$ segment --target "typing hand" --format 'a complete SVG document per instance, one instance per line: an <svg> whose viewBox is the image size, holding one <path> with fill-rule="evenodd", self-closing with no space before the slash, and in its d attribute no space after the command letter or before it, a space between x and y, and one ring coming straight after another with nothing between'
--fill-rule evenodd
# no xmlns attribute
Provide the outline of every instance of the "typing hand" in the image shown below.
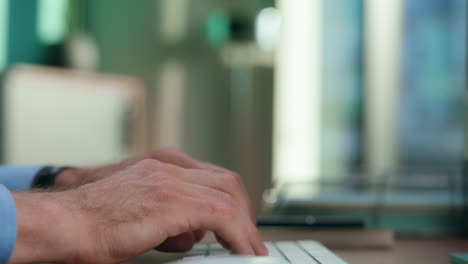
<svg viewBox="0 0 468 264"><path fill-rule="evenodd" d="M114 263L128 259L157 246L161 246L170 239L195 230L210 230L214 232L221 243L236 254L265 255L267 251L243 201L235 198L243 195L238 179L227 173L198 169L188 169L150 159L145 159L118 172L112 176L76 189L54 193L32 194L14 194L18 210L19 236L11 262L26 262L24 252L34 252L47 255L47 248L56 252L55 259L47 259L36 255L35 261L52 262L62 262L66 259L72 259L74 263ZM50 226L51 231L44 234L56 239L41 239L37 235L34 239L36 243L27 243L31 238L23 230L34 230L34 215L25 218L23 214L28 214L28 201L31 202L32 196L36 196L34 200L43 199L49 203L48 208L56 208L44 218L52 215L55 223L63 216L61 224ZM44 248L30 248L42 246L36 241L49 241Z"/></svg>
<svg viewBox="0 0 468 264"><path fill-rule="evenodd" d="M58 188L68 189L78 187L82 185L100 180L113 175L118 171L145 159L153 159L161 161L161 162L173 164L183 168L194 169L201 169L210 170L218 172L233 173L233 172L218 166L205 162L200 161L174 148L164 148L144 154L136 156L119 162L103 166L92 168L72 168L64 170L58 175L55 183Z"/></svg>
<svg viewBox="0 0 468 264"><path fill-rule="evenodd" d="M244 208L248 210L250 217L254 220L246 190L241 178L238 174L224 168L205 162L200 161L174 148L163 148L161 149L116 163L94 168L79 168L67 169L57 176L56 183L57 187L66 189L80 186L89 183L98 181L116 174L117 172L137 163L145 159L152 159L171 164L188 169L199 169L213 172L217 175L221 175L217 182L226 178L233 180L237 183L233 196ZM180 252L189 250L194 245L190 241L199 242L204 236L205 230L197 230L192 232L188 232L174 238L170 238L156 249L161 251Z"/></svg>

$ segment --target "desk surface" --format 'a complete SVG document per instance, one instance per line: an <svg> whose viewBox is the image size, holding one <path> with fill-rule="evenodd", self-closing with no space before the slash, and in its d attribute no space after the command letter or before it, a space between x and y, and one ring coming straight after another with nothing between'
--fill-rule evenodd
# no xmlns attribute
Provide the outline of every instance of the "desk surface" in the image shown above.
<svg viewBox="0 0 468 264"><path fill-rule="evenodd" d="M393 247L385 249L355 249L333 248L332 249L335 253L351 264L365 264L369 263L390 264L399 264L408 263L415 264L419 263L423 264L438 264L449 263L449 254L456 252L468 252L468 241L459 239L397 239Z"/></svg>
<svg viewBox="0 0 468 264"><path fill-rule="evenodd" d="M327 233L314 231L312 232L304 232L299 230L295 230L291 233L301 233L300 239L316 239L324 242L335 253L351 264L373 264L377 263L382 264L401 264L405 263L418 264L436 264L449 263L449 254L456 252L468 252L468 240L464 240L455 238L422 239L402 238L392 239L392 246L385 246L389 241L382 242L376 246L365 245L372 239L363 237L369 241L368 242L349 246L342 245L334 243L334 239L327 239ZM163 263L169 260L173 259L173 255L163 254L153 251L149 252L126 263L127 264ZM261 230L264 240L273 240L290 239L291 231L275 230ZM213 241L213 236L208 236L204 241L208 243ZM331 232L330 238L336 237L337 232ZM385 235L377 234L383 236L383 240L389 240ZM356 235L351 231L350 236Z"/></svg>

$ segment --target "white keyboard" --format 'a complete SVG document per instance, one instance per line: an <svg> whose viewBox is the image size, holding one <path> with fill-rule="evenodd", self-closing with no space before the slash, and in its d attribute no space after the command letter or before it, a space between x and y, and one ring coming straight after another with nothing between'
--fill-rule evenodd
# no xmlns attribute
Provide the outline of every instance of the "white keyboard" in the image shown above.
<svg viewBox="0 0 468 264"><path fill-rule="evenodd" d="M269 251L269 257L259 257L237 256L233 255L227 250L223 248L218 244L204 244L196 245L189 253L191 256L186 257L181 260L170 263L185 264L210 264L215 263L232 264L236 263L243 264L282 264L286 263L297 264L345 264L347 263L329 250L320 243L312 240L307 240L305 241L289 241L267 242L265 243Z"/></svg>

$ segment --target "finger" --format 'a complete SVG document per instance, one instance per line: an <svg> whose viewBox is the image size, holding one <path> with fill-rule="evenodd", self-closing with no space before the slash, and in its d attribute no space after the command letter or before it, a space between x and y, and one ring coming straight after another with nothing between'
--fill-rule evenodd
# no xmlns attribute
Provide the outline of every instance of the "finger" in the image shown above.
<svg viewBox="0 0 468 264"><path fill-rule="evenodd" d="M192 232L186 232L177 236L168 238L161 244L157 247L156 248L157 250L167 252L184 252L188 251L193 248L193 246L196 242L196 237L194 233Z"/></svg>
<svg viewBox="0 0 468 264"><path fill-rule="evenodd" d="M227 169L216 165L211 163L205 162L201 162L200 160L200 168L198 169L202 169L211 170L216 172L225 173L235 173L232 171Z"/></svg>
<svg viewBox="0 0 468 264"><path fill-rule="evenodd" d="M268 250L263 241L257 229L255 227L249 234L251 235L250 239L251 241L252 247L255 253L255 255L260 256L268 256Z"/></svg>
<svg viewBox="0 0 468 264"><path fill-rule="evenodd" d="M237 198L230 194L229 192L209 186L209 184L206 185L200 184L200 181L191 181L195 178L199 179L200 177L180 177L172 177L164 179L170 182L167 187L163 187L167 190L170 190L176 193L180 194L196 199L202 199L206 201L206 202L215 201L223 202L231 204L235 204L238 210L237 214L240 216L245 217L253 224L250 217L250 212L247 207L243 204L242 199ZM158 179L159 183L164 180Z"/></svg>
<svg viewBox="0 0 468 264"><path fill-rule="evenodd" d="M220 173L227 175L232 178L236 181L249 209L251 216L251 217L254 222L254 218L252 210L250 205L250 201L247 190L240 176L236 173L227 169L220 167L210 163L205 162L201 162L200 164L200 168L198 169L202 169ZM193 168L196 169L198 168Z"/></svg>
<svg viewBox="0 0 468 264"><path fill-rule="evenodd" d="M230 194L219 190L195 183L185 181L181 179L175 178L168 178L164 179L155 180L164 185L164 189L170 191L186 196L196 199L201 199L207 201L207 202L212 201L218 201L222 202L230 199L234 201ZM161 182L165 180L167 182Z"/></svg>
<svg viewBox="0 0 468 264"><path fill-rule="evenodd" d="M196 230L194 231L193 232L195 237L195 241L198 242L199 242L205 237L206 231L207 230Z"/></svg>
<svg viewBox="0 0 468 264"><path fill-rule="evenodd" d="M208 172L204 170L190 170L186 173L182 174L181 173L179 177L188 182L194 183L202 185L222 191L228 193L233 196L235 200L241 202L242 206L248 213L252 221L252 212L250 204L250 201L246 192L242 185L239 185L238 181L231 174L221 173L214 173Z"/></svg>
<svg viewBox="0 0 468 264"><path fill-rule="evenodd" d="M172 164L188 169L203 169L221 173L230 173L234 174L234 172L222 167L206 162L201 161L185 153L174 148L164 148L160 150L152 153L151 152L150 157L166 163Z"/></svg>
<svg viewBox="0 0 468 264"><path fill-rule="evenodd" d="M223 239L216 235L215 237L219 244L223 246L225 248L231 250L229 244L223 240Z"/></svg>
<svg viewBox="0 0 468 264"><path fill-rule="evenodd" d="M183 170L175 165L169 164L165 164L161 163L159 167L161 171L162 170L172 175L176 175L177 178L183 181L190 183L204 186L224 192L228 193L236 200L240 202L242 207L248 214L253 223L252 217L252 213L250 207L250 203L248 198L236 179L230 174L220 173L215 173L211 171L192 169Z"/></svg>
<svg viewBox="0 0 468 264"><path fill-rule="evenodd" d="M200 169L203 167L202 162L174 148L164 148L150 154L150 158L156 159L163 162L173 164L179 166L183 168L196 168Z"/></svg>
<svg viewBox="0 0 468 264"><path fill-rule="evenodd" d="M163 162L176 165L183 168L190 169L202 169L220 173L224 173L235 179L240 188L241 192L246 204L252 219L254 222L254 217L251 209L250 202L246 188L239 175L234 172L216 165L207 162L203 162L194 158L187 154L174 148L164 148L152 153L149 155L153 158Z"/></svg>
<svg viewBox="0 0 468 264"><path fill-rule="evenodd" d="M166 230L168 236L176 236L183 232L200 229L211 230L229 245L228 249L232 250L234 254L249 255L255 254L252 244L256 241L251 239L249 232L255 228L246 214L244 213L232 203L226 202L221 198L215 198L210 195L220 191L212 190L213 192L206 191L207 187L186 183L191 186L189 190L183 188L183 194L177 188L173 188L166 194L168 197L163 199L170 201L161 209L169 215L175 216L163 224L163 230ZM200 198L193 198L198 196Z"/></svg>

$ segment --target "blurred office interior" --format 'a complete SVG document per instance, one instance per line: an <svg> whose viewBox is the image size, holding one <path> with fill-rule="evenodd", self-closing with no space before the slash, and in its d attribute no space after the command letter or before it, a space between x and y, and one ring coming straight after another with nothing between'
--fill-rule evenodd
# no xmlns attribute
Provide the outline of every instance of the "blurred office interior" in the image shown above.
<svg viewBox="0 0 468 264"><path fill-rule="evenodd" d="M3 163L22 164L33 162L61 163L90 166L117 160L134 153L169 146L177 147L200 159L218 164L239 172L244 179L257 211L261 209L264 190L274 187L306 184L310 201L320 201L321 186L340 185L335 197L340 203L349 199L341 188L387 184L401 189L394 202L414 215L415 226L424 221L426 229L448 231L457 224L462 197L462 167L464 140L464 97L466 81L466 50L467 2L463 0L237 0L135 0L0 0L0 69L3 79L2 95L1 158ZM143 89L138 99L114 97L99 92L107 83L81 81L75 78L81 72L87 81L97 76L129 80L129 89ZM80 95L50 91L45 87L55 78L60 79L60 86L94 86L95 92ZM145 108L138 121L106 112L112 109L121 114L126 110L126 100L137 100L136 106ZM56 154L38 146L24 149L48 137L61 142ZM146 130L138 135L139 148L133 148L126 138L137 127ZM388 220L378 224L405 228L406 220L392 218L390 211ZM38 133L35 129L20 129L26 124L49 124ZM19 88L40 85L35 96ZM45 73L58 67L65 69L51 77ZM48 101L55 105L34 116ZM36 107L38 96L51 93ZM53 124L70 128L57 133ZM418 207L429 210L418 215ZM111 117L107 128L101 123ZM56 118L47 122L47 115Z"/></svg>

